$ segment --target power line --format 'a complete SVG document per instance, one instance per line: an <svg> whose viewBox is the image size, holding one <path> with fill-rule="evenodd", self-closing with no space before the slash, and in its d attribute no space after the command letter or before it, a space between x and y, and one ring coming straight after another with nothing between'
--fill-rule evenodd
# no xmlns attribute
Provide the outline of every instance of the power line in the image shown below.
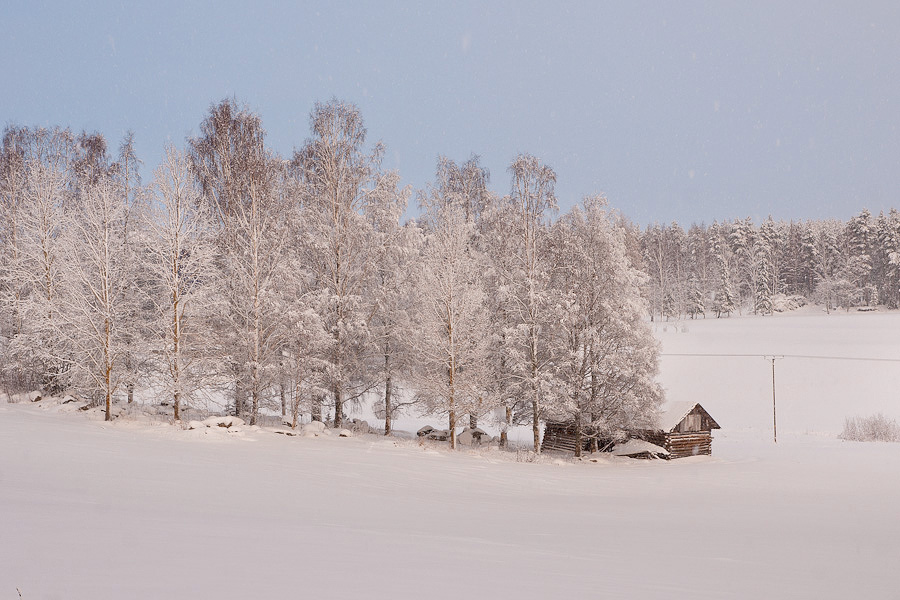
<svg viewBox="0 0 900 600"><path fill-rule="evenodd" d="M800 355L784 354L777 357L782 358L812 359L835 360L841 360L875 362L889 362L900 363L900 358L878 358L856 357L825 356L819 355ZM756 358L768 358L772 355L758 354L708 353L660 353L661 356L700 357L721 357Z"/></svg>
<svg viewBox="0 0 900 600"><path fill-rule="evenodd" d="M862 361L883 362L900 362L900 359L884 358L849 357L835 357L829 356L807 355L784 355L785 358L815 359L838 360Z"/></svg>
<svg viewBox="0 0 900 600"><path fill-rule="evenodd" d="M734 358L761 358L771 362L772 376L773 440L777 444L777 423L776 400L776 379L775 362L784 358L807 359L836 360L854 361L875 362L885 362L900 363L900 358L895 359L889 358L845 357L817 355L772 355L725 353L716 354L712 353L660 353L660 356L691 357Z"/></svg>

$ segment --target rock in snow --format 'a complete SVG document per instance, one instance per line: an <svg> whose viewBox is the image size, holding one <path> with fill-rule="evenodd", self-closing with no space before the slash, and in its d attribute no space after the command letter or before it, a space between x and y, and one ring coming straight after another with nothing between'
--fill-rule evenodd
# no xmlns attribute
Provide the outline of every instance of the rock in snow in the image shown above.
<svg viewBox="0 0 900 600"><path fill-rule="evenodd" d="M458 442L463 445L478 445L489 442L491 441L491 437L488 433L481 429L476 427L471 429L467 427L456 437Z"/></svg>
<svg viewBox="0 0 900 600"><path fill-rule="evenodd" d="M218 427L236 431L246 423L238 417L228 416L223 417L210 417L202 421L197 421L193 420L189 422L188 429L191 430L206 428Z"/></svg>

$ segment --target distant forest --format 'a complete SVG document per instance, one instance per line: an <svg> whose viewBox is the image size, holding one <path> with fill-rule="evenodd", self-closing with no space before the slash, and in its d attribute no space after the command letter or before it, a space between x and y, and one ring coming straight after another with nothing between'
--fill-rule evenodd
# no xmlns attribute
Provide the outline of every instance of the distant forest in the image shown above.
<svg viewBox="0 0 900 600"><path fill-rule="evenodd" d="M649 307L654 318L696 317L709 315L726 316L737 311L767 314L782 308L796 307L799 300L821 304L828 310L880 305L896 309L900 303L900 214L895 209L874 218L866 209L846 222L831 220L788 222L767 219L758 226L750 219L716 222L709 226L693 225L686 231L678 224L651 226L640 232L632 232L633 246L639 245L642 268L650 277L648 291Z"/></svg>

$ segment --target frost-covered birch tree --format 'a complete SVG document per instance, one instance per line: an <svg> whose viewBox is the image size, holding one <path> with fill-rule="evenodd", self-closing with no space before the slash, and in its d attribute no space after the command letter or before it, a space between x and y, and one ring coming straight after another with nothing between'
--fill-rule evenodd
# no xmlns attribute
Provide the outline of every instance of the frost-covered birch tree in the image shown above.
<svg viewBox="0 0 900 600"><path fill-rule="evenodd" d="M141 228L143 214L146 208L145 203L146 189L142 186L139 168L141 163L136 154L133 131L128 131L120 144L117 160L111 167L110 172L116 182L120 185L126 208L125 221L123 227L123 251L126 255L125 260L131 263L141 262L144 258L138 254L141 248L140 240L144 232ZM127 392L127 400L129 404L133 402L135 389L138 381L145 369L144 362L147 358L142 351L141 346L148 334L144 325L150 321L143 315L141 298L142 290L149 285L140 269L131 269L132 280L127 283L126 293L129 297L127 304L132 312L126 317L134 326L124 341L124 382Z"/></svg>
<svg viewBox="0 0 900 600"><path fill-rule="evenodd" d="M10 342L22 329L20 309L23 291L16 274L21 256L21 215L26 180L26 171L24 130L8 126L4 131L0 153L0 301L0 343L6 348Z"/></svg>
<svg viewBox="0 0 900 600"><path fill-rule="evenodd" d="M189 140L191 165L218 230L216 241L226 282L224 290L228 305L225 333L228 339L220 340L221 347L230 351L229 361L234 382L235 412L242 415L246 393L250 398L250 423L255 425L264 395L277 374L281 350L280 328L278 323L277 290L283 264L282 253L287 238L283 215L286 208L282 197L274 188L275 176L280 163L265 150L265 134L259 117L229 99L210 108L210 113L201 125L201 136Z"/></svg>
<svg viewBox="0 0 900 600"><path fill-rule="evenodd" d="M322 421L322 398L328 391L325 378L326 364L323 358L331 339L326 332L319 310L323 305L324 292L318 286L317 271L309 260L309 228L304 204L308 199L301 169L295 163L284 172L280 187L292 209L287 212L285 221L288 229L288 242L284 250L286 262L279 297L284 331L280 361L279 397L282 403L282 414L286 419L289 415L292 428L299 426L302 412L309 412L314 420Z"/></svg>
<svg viewBox="0 0 900 600"><path fill-rule="evenodd" d="M19 130L17 137L22 151L20 158L21 178L14 195L7 196L7 227L10 234L8 245L10 255L5 272L14 320L15 334L10 341L9 350L12 362L21 373L30 373L28 378L49 393L58 393L66 387L69 368L72 362L71 352L61 332L68 289L65 282L66 272L61 246L65 229L65 207L71 197L71 179L68 168L73 140L67 130Z"/></svg>
<svg viewBox="0 0 900 600"><path fill-rule="evenodd" d="M210 383L208 363L204 365L211 352L210 341L213 335L209 325L211 312L217 306L212 283L221 275L213 270L212 222L208 213L208 205L201 202L201 195L185 156L172 148L168 148L164 163L156 170L153 188L156 199L146 221L146 263L152 283L150 296L153 309L152 329L154 336L154 346L160 350L161 362L158 366L158 375L172 401L175 421L180 420L182 407L198 389Z"/></svg>
<svg viewBox="0 0 900 600"><path fill-rule="evenodd" d="M548 292L550 288L550 269L546 261L548 255L546 247L547 233L551 217L558 207L554 191L556 175L552 168L543 164L533 156L524 154L517 157L509 169L512 179L512 190L506 201L514 208L515 219L513 229L515 244L513 251L513 271L507 274L512 291L512 311L515 327L510 332L514 350L508 367L521 384L521 391L531 404L534 452L539 452L545 381L550 358L544 327L551 321L548 317Z"/></svg>
<svg viewBox="0 0 900 600"><path fill-rule="evenodd" d="M322 358L326 366L324 374L334 404L334 427L342 427L344 402L356 400L375 383L367 371L364 360L369 346L369 313L365 295L372 269L370 235L371 229L365 214L370 192L378 187L382 146L378 143L370 153L365 148L366 129L357 106L334 99L326 103L317 103L310 117L312 135L303 148L295 153L294 163L301 171L305 184L304 217L306 224L306 258L315 271L316 286L321 290L319 312L331 341Z"/></svg>
<svg viewBox="0 0 900 600"><path fill-rule="evenodd" d="M484 258L471 242L474 225L466 222L465 215L457 206L432 207L426 219L427 231L417 283L418 297L418 334L415 341L417 364L415 380L419 397L435 411L448 417L449 445L455 449L457 416L475 411L486 386L488 341L487 336L488 319L482 282Z"/></svg>
<svg viewBox="0 0 900 600"><path fill-rule="evenodd" d="M495 418L499 423L501 448L508 446L508 432L511 426L531 420L531 404L521 397L521 383L510 370L516 353L515 318L518 313L516 294L511 275L516 269L515 251L517 240L514 232L516 221L515 208L508 203L493 201L487 207L480 222L481 244L489 258L485 272L484 281L489 319L489 346L486 365L490 372L486 391L497 411Z"/></svg>
<svg viewBox="0 0 900 600"><path fill-rule="evenodd" d="M488 190L489 172L480 163L480 157L473 155L460 165L445 156L439 156L434 184L428 193L419 193L419 202L427 214L436 215L447 210L459 210L466 224L474 226L470 229L470 244L485 261L485 270L491 271L491 249L495 246L486 229L485 214L496 208L496 196ZM504 391L501 381L506 381L496 372L497 377L492 384L484 388L477 402L470 407L468 427L477 428L478 419L497 405ZM485 336L496 341L497 323L492 323L485 328ZM489 364L484 366L499 368L498 355L495 351L488 359ZM485 283L490 276L486 271ZM495 343L495 350L499 350Z"/></svg>
<svg viewBox="0 0 900 600"><path fill-rule="evenodd" d="M8 126L4 131L0 153L0 356L5 358L0 369L0 384L7 393L19 391L28 387L33 379L34 369L26 368L19 357L14 358L13 352L23 329L22 303L27 291L21 279L22 241L22 229L21 214L24 208L24 191L26 184L26 130Z"/></svg>
<svg viewBox="0 0 900 600"><path fill-rule="evenodd" d="M400 226L400 219L407 206L409 189L398 189L399 173L390 173L383 177L370 196L366 210L372 237L370 259L373 266L369 285L371 358L372 370L379 373L378 384L384 388L382 409L385 421L384 435L391 435L393 418L403 404L396 400L400 382L409 379L412 360L411 333L415 327L411 289L414 284L414 266L421 248L421 231L414 226Z"/></svg>
<svg viewBox="0 0 900 600"><path fill-rule="evenodd" d="M580 455L582 437L587 433L595 437L614 438L622 429L647 427L651 424L662 398L661 390L656 382L658 346L644 318L647 308L640 291L647 278L629 263L624 242L624 232L614 225L601 198L590 198L561 218L553 230L559 268L555 270L555 289L561 300L553 344L554 374L561 391L557 395L558 401L547 409L558 418L573 419L576 427L576 455Z"/></svg>
<svg viewBox="0 0 900 600"><path fill-rule="evenodd" d="M128 321L127 285L131 278L127 256L123 251L127 206L120 187L110 178L102 177L84 187L75 207L67 213L67 228L65 244L65 261L72 274L72 291L67 301L67 330L76 355L73 365L77 379L75 385L105 407L105 419L110 421L113 397L122 382L125 341L133 324Z"/></svg>

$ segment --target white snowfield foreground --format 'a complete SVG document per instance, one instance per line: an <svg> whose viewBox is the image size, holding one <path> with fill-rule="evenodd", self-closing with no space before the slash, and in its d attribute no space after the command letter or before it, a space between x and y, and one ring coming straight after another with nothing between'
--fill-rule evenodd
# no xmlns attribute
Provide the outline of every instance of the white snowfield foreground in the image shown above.
<svg viewBox="0 0 900 600"><path fill-rule="evenodd" d="M900 444L843 442L837 439L843 416L881 411L897 419L897 365L823 362L816 373L806 364L803 386L785 376L785 429L777 446L770 439L771 380L764 360L732 361L726 374L709 365L706 378L684 365L688 358L663 358L663 381L670 389L692 378L709 397L698 397L725 428L715 433L714 455L669 461L640 461L609 456L576 462L555 456L536 463L515 463L515 453L489 448L451 452L438 443L388 440L374 435L280 436L261 428L211 423L195 430L123 420L104 423L64 404L0 404L0 598L63 598L67 599L460 598L474 590L498 598L560 598L573 594L590 598L896 598L900 592L896 567L900 562ZM818 317L782 317L687 324L688 330L659 331L665 349L782 352L883 356L900 352L895 341L899 314L824 321ZM848 396L845 369L865 369L859 396ZM843 327L858 333L856 339L843 339ZM790 352L769 344L794 345Z"/></svg>
<svg viewBox="0 0 900 600"><path fill-rule="evenodd" d="M287 437L260 430L202 436L170 426L88 420L81 414L43 411L35 404L0 405L0 590L22 590L23 598L217 598L321 597L326 598L405 598L428 588L430 598L456 598L472 586L509 598L558 597L562 590L588 597L670 598L687 590L695 598L891 598L896 592L896 565L900 557L900 519L895 518L900 499L900 445L851 443L824 436L790 436L777 446L751 432L717 434L716 456L667 461L639 461L612 457L598 462L525 464L500 458L499 452L455 452L370 436Z"/></svg>

